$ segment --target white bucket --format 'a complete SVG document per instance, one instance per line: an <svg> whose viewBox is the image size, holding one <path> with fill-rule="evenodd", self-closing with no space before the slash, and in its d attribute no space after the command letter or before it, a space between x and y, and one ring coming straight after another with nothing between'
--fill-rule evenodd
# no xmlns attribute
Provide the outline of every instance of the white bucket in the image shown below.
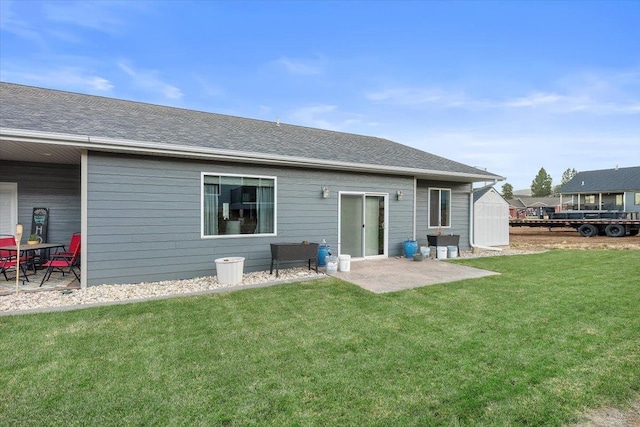
<svg viewBox="0 0 640 427"><path fill-rule="evenodd" d="M228 257L226 258L220 258L215 260L216 266L218 284L222 285L234 285L242 283L243 277L244 257Z"/></svg>
<svg viewBox="0 0 640 427"><path fill-rule="evenodd" d="M343 255L339 255L338 260L339 258L339 270L345 272L351 271L350 270L350 259L351 259L350 255L345 254Z"/></svg>
<svg viewBox="0 0 640 427"><path fill-rule="evenodd" d="M326 264L326 274L332 274L337 272L338 268L338 260L336 256L326 256L325 260Z"/></svg>
<svg viewBox="0 0 640 427"><path fill-rule="evenodd" d="M447 258L447 246L438 246L437 249L437 258L439 259L443 259Z"/></svg>
<svg viewBox="0 0 640 427"><path fill-rule="evenodd" d="M458 256L458 247L454 245L452 245L447 247L448 249L448 254L449 258L457 258Z"/></svg>
<svg viewBox="0 0 640 427"><path fill-rule="evenodd" d="M428 246L420 246L420 252L425 258L429 256L430 250Z"/></svg>

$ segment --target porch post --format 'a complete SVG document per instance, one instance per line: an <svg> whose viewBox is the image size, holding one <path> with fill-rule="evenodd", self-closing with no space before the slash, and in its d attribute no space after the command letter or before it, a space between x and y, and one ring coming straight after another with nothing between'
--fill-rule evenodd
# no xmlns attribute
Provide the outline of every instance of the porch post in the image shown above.
<svg viewBox="0 0 640 427"><path fill-rule="evenodd" d="M602 210L602 193L599 193L598 210Z"/></svg>
<svg viewBox="0 0 640 427"><path fill-rule="evenodd" d="M87 277L88 273L87 266L87 249L88 211L88 154L87 150L82 150L81 155L81 249L80 268L81 272L80 277L80 285L82 289L87 288Z"/></svg>
<svg viewBox="0 0 640 427"><path fill-rule="evenodd" d="M20 268L20 263L21 259L20 248L21 239L23 234L23 224L16 224L16 233L15 237L16 241L16 257L15 261L16 265L15 269L16 271L16 283L15 290L16 294L19 293Z"/></svg>

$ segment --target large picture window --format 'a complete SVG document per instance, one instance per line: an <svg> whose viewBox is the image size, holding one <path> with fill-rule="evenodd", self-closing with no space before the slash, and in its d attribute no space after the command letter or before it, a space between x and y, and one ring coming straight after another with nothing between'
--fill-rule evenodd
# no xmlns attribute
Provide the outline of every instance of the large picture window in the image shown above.
<svg viewBox="0 0 640 427"><path fill-rule="evenodd" d="M429 227L451 227L451 189L443 189L431 188L429 191Z"/></svg>
<svg viewBox="0 0 640 427"><path fill-rule="evenodd" d="M256 234L275 234L275 177L270 177L208 174L204 173L202 177L202 236L222 236Z"/></svg>

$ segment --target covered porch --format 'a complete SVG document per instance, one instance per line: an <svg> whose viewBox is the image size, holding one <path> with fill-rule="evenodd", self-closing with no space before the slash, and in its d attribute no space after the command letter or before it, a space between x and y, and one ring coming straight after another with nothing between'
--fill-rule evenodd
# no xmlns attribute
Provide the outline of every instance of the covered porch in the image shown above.
<svg viewBox="0 0 640 427"><path fill-rule="evenodd" d="M583 210L606 211L625 211L624 196L624 192L603 192L595 193L592 192L588 193L560 194L561 204L563 206L563 210Z"/></svg>
<svg viewBox="0 0 640 427"><path fill-rule="evenodd" d="M53 143L45 144L40 142L8 139L3 138L0 153L0 161L3 165L0 169L0 235L16 235L16 224L22 224L24 230L20 245L25 245L34 225L34 208L46 208L48 212L45 243L57 243L67 246L73 233L82 233L82 239L86 238L83 232L83 194L86 194L86 183L82 179L82 163L86 153L78 148ZM85 286L66 274L63 280L61 273L54 273L49 281L44 283L43 288L54 288L68 285L64 281L75 280L75 286ZM44 270L38 270L36 276L20 289L30 288L34 282L37 288ZM0 292L8 286L15 291L15 284L0 277ZM82 242L80 262L83 263L86 255L86 242ZM81 264L79 271L86 271ZM81 272L81 282L85 281Z"/></svg>

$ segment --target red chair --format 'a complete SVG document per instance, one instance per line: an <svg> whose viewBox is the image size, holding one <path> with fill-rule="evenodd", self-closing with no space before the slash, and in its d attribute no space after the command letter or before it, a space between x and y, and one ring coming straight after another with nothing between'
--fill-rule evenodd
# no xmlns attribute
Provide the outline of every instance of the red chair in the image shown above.
<svg viewBox="0 0 640 427"><path fill-rule="evenodd" d="M54 269L62 272L63 276L67 273L73 273L78 281L80 281L80 277L76 271L78 264L80 253L80 244L78 243L71 255L67 256L60 253L53 254L51 258L47 262L43 264L43 267L47 269L40 284L41 287L45 281L48 281Z"/></svg>
<svg viewBox="0 0 640 427"><path fill-rule="evenodd" d="M18 258L15 251L4 250L0 250L0 271L8 282L7 270L14 268L16 268ZM16 246L16 241L14 236L0 236L0 246ZM26 280L28 281L26 270L27 264L32 257L28 257L23 255L19 257L19 264Z"/></svg>
<svg viewBox="0 0 640 427"><path fill-rule="evenodd" d="M71 237L70 242L66 251L63 247L63 251L57 252L53 255L56 256L72 257L76 249L80 246L81 238L81 234L79 233L74 233Z"/></svg>

